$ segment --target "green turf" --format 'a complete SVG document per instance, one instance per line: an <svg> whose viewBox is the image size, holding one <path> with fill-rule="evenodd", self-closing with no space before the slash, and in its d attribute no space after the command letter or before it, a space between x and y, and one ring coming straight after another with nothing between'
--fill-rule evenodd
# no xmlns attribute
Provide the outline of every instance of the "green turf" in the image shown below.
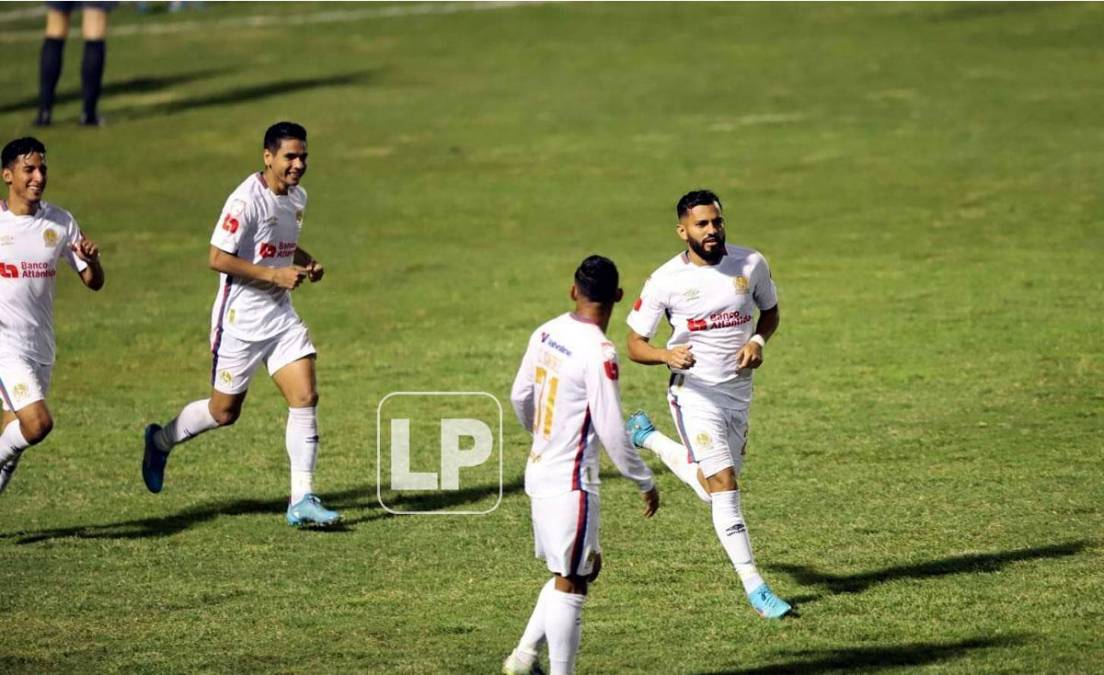
<svg viewBox="0 0 1104 675"><path fill-rule="evenodd" d="M55 127L40 133L50 147L50 199L69 208L102 247L108 287L93 296L67 273L59 280L53 436L28 453L0 507L0 672L494 672L521 632L546 572L532 557L527 500L520 488L526 440L507 408L503 503L486 516L391 516L376 503L376 405L392 390L489 391L505 401L529 331L569 306L566 293L575 264L592 251L614 257L632 298L649 272L676 252L672 204L687 188L711 186L727 200L730 240L765 252L781 292L782 324L758 377L743 500L759 563L777 592L800 603L802 617L773 624L754 617L712 532L708 509L664 471L662 512L645 522L632 484L611 476L602 490L605 570L586 607L580 671L669 673L888 670L942 672L1098 672L1104 662L1104 461L1104 298L1103 7L1098 4L558 5L251 28L237 17L334 11L335 7L207 4L201 13L140 15L129 5L112 17L116 27L199 22L206 26L164 34L125 33L110 40L103 130L77 129L80 42L69 43ZM323 446L316 484L349 523L340 533L293 532L282 521L287 480L282 399L260 378L239 423L178 449L161 496L147 494L138 475L141 427L206 394L208 312L218 283L205 264L207 240L225 196L258 162L261 131L278 118L296 118L311 130L310 202L302 243L328 265L326 280L294 296L318 346ZM0 127L4 139L30 132L39 48L34 18L0 22ZM666 431L663 369L621 366L626 408L647 407ZM449 509L494 504L494 472L479 472L458 492L405 504ZM609 333L621 345L627 332L619 306Z"/></svg>

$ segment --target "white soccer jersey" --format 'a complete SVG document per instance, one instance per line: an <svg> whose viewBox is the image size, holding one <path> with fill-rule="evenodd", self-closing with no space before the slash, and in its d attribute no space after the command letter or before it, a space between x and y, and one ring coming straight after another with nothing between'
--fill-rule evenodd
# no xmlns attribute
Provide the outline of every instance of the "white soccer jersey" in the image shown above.
<svg viewBox="0 0 1104 675"><path fill-rule="evenodd" d="M619 372L616 350L597 325L568 312L547 322L533 332L512 389L511 398L516 413L523 426L534 435L525 476L525 491L532 497L549 497L577 490L598 492L599 479L597 440L601 443L621 473L635 482L642 492L651 490L654 485L652 473L629 441L624 426L618 380Z"/></svg>
<svg viewBox="0 0 1104 675"><path fill-rule="evenodd" d="M268 188L261 173L255 173L246 178L229 197L217 222L210 243L214 246L256 265L277 268L290 266L297 246L307 199L307 193L297 186L291 187L285 196L276 195ZM245 280L220 273L220 284L212 311L212 340L217 343L223 330L243 341L263 340L281 333L296 324L299 319L292 305L290 291L267 283Z"/></svg>
<svg viewBox="0 0 1104 675"><path fill-rule="evenodd" d="M737 406L748 407L752 398L752 369L737 369L739 351L754 333L756 308L762 310L774 308L777 303L776 291L765 257L751 249L726 245L726 254L718 264L700 266L692 263L684 251L657 269L646 282L627 319L630 328L643 337L652 338L665 315L673 330L667 345L667 349L686 344L691 345L695 363L689 370L672 370L684 376L688 385L701 385L731 398Z"/></svg>
<svg viewBox="0 0 1104 675"><path fill-rule="evenodd" d="M82 239L79 228L71 213L43 200L34 215L21 216L13 214L4 202L0 202L0 350L6 353L21 356L43 364L52 364L56 355L53 324L53 308L58 260L63 260L78 273L89 266L77 257L71 247Z"/></svg>

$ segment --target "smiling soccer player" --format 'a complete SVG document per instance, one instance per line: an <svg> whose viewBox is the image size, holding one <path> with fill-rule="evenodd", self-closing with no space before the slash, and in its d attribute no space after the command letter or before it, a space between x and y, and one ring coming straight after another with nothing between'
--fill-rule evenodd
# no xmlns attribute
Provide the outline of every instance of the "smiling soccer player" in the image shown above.
<svg viewBox="0 0 1104 675"><path fill-rule="evenodd" d="M7 199L0 202L0 397L3 406L0 437L0 493L6 489L26 449L44 440L54 425L46 401L55 355L53 311L57 265L61 259L77 273L86 287L97 291L105 284L97 245L83 235L72 215L68 211L42 200L47 184L46 148L38 139L27 137L10 141L0 153L3 180L8 189Z"/></svg>

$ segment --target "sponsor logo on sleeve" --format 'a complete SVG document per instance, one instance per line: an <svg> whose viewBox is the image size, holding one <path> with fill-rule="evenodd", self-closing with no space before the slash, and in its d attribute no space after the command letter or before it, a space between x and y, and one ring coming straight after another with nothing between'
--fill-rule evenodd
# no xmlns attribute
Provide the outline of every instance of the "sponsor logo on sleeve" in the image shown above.
<svg viewBox="0 0 1104 675"><path fill-rule="evenodd" d="M30 393L30 390L27 384L23 383L18 383L12 387L12 395L14 400L19 401L28 397Z"/></svg>
<svg viewBox="0 0 1104 675"><path fill-rule="evenodd" d="M240 226L239 220L229 213L227 213L224 218L221 224L221 228L231 234L236 234Z"/></svg>
<svg viewBox="0 0 1104 675"><path fill-rule="evenodd" d="M633 306L633 310L635 311L639 311L642 305L642 298L638 297L634 303Z"/></svg>

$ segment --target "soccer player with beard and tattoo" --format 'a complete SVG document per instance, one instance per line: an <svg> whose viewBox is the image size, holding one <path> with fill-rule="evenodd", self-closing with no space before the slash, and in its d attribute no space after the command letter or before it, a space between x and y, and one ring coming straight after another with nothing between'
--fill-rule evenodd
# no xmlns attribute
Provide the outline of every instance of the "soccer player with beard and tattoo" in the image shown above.
<svg viewBox="0 0 1104 675"><path fill-rule="evenodd" d="M636 446L653 450L673 472L711 506L715 532L740 577L751 606L764 618L781 618L793 609L770 590L756 568L741 507L741 495L737 481L745 454L753 371L762 364L764 346L780 324L776 289L766 259L755 250L725 244L725 219L719 197L709 190L696 190L685 195L677 202L677 233L688 249L661 266L649 277L627 320L629 326L628 353L631 360L644 365L666 365L671 371L667 396L681 444L658 432L646 414L638 411L626 424ZM664 349L649 343L665 316L673 332Z"/></svg>

